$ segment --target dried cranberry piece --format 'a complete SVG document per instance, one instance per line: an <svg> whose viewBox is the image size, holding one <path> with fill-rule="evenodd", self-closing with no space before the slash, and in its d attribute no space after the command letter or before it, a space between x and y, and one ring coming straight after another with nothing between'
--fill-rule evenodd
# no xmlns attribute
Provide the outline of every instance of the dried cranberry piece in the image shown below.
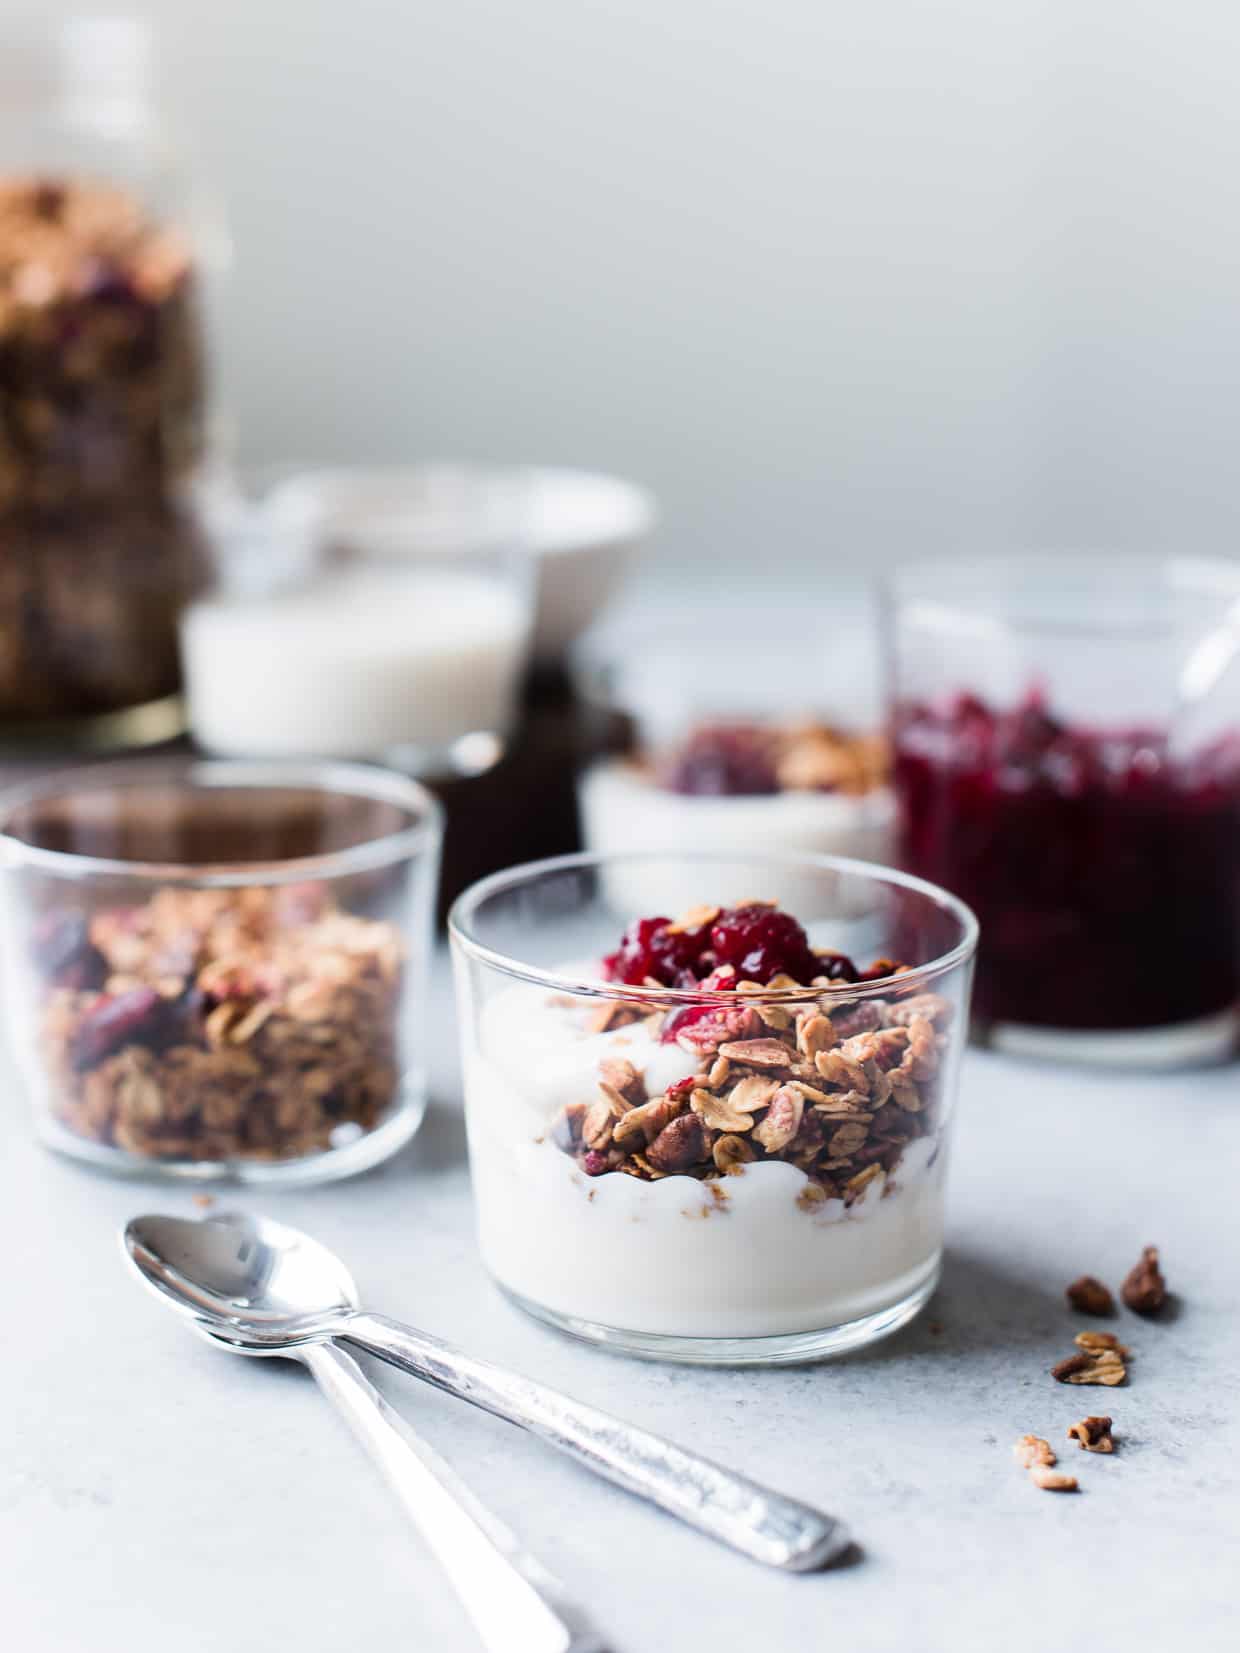
<svg viewBox="0 0 1240 1653"><path fill-rule="evenodd" d="M608 1162L606 1153L596 1149L591 1149L585 1154L582 1164L584 1171L591 1177L600 1175L607 1170Z"/></svg>
<svg viewBox="0 0 1240 1653"><path fill-rule="evenodd" d="M665 1018L660 1031L661 1043L671 1043L685 1029L709 1020L722 1022L731 1014L727 1008L714 1005L696 1005L690 1004L670 1012ZM735 969L724 967L713 971L700 982L695 978L686 985L703 991L715 992L732 990L738 978Z"/></svg>
<svg viewBox="0 0 1240 1653"><path fill-rule="evenodd" d="M777 909L760 906L746 906L729 910L718 917L711 930L711 943L718 964L732 964L742 979L765 984L778 974L785 974L798 982L808 983L819 972L819 960L809 947L805 931L795 919Z"/></svg>
<svg viewBox="0 0 1240 1653"><path fill-rule="evenodd" d="M831 981L842 981L850 984L862 980L878 979L883 975L890 973L886 961L879 961L884 965L875 972L875 966L866 972L859 972L853 962L847 955L829 950L822 950L816 955L817 975L825 977Z"/></svg>
<svg viewBox="0 0 1240 1653"><path fill-rule="evenodd" d="M35 928L32 950L37 967L56 985L79 991L101 987L108 974L107 962L102 954L91 942L88 921L81 913L52 913L45 914Z"/></svg>
<svg viewBox="0 0 1240 1653"><path fill-rule="evenodd" d="M168 1003L152 988L138 987L117 995L101 997L82 1017L71 1040L69 1057L78 1070L94 1067L123 1045L133 1043L155 1048L165 1042L169 1031Z"/></svg>
<svg viewBox="0 0 1240 1653"><path fill-rule="evenodd" d="M660 778L666 788L677 793L702 796L740 796L773 794L779 791L775 743L769 731L750 725L717 725L703 727L694 732L666 766Z"/></svg>

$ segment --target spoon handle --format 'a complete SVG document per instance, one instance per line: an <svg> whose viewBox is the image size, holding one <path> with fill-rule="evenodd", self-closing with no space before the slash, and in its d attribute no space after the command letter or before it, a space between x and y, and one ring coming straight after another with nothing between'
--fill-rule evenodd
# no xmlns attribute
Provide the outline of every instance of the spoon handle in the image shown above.
<svg viewBox="0 0 1240 1653"><path fill-rule="evenodd" d="M358 1311L339 1324L338 1336L441 1389L531 1431L595 1472L758 1561L793 1571L811 1570L838 1558L851 1542L843 1524L811 1507L773 1491L654 1434L625 1423L532 1380L492 1364L381 1315Z"/></svg>
<svg viewBox="0 0 1240 1653"><path fill-rule="evenodd" d="M514 1536L478 1502L452 1469L413 1431L367 1379L354 1359L335 1343L313 1343L300 1352L323 1391L332 1399L388 1480L451 1581L484 1646L493 1653L607 1653L603 1639L542 1566L522 1550Z"/></svg>

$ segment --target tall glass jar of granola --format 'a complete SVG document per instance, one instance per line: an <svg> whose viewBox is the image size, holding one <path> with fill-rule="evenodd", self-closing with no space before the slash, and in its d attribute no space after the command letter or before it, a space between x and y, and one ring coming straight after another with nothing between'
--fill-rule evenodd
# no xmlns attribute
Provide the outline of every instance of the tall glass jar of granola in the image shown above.
<svg viewBox="0 0 1240 1653"><path fill-rule="evenodd" d="M0 39L0 728L6 736L101 745L162 737L178 727L178 613L205 580L206 550L188 496L204 451L203 347L198 306L208 248L205 220L184 174L173 164L150 105L150 39L143 25L126 19L79 19Z"/></svg>

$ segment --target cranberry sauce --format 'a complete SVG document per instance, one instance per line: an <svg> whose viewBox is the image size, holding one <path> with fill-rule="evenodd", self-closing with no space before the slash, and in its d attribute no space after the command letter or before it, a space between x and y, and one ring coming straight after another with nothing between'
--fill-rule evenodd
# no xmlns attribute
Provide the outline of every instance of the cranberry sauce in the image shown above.
<svg viewBox="0 0 1240 1653"><path fill-rule="evenodd" d="M964 693L944 705L905 704L895 717L895 783L901 804L903 860L907 868L953 891L974 908L982 928L973 1011L978 1020L1070 1029L1138 1029L1182 1022L1224 1010L1240 996L1240 732L1221 739L1188 762L1172 760L1163 735L1149 729L1091 730L1060 724L1035 693L1011 711L999 711Z"/></svg>

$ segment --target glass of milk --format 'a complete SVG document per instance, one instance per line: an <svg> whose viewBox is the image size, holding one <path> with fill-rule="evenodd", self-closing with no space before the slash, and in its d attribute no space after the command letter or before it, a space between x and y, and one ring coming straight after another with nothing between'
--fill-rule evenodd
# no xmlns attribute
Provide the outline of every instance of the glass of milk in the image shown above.
<svg viewBox="0 0 1240 1653"><path fill-rule="evenodd" d="M478 773L497 762L514 719L532 623L532 578L519 530L521 501L505 490L464 483L457 473L429 471L419 493L385 490L375 473L345 470L293 476L273 489L258 508L231 507L219 524L225 574L216 590L187 610L181 640L191 730L199 746L224 756L376 758L422 777Z"/></svg>

